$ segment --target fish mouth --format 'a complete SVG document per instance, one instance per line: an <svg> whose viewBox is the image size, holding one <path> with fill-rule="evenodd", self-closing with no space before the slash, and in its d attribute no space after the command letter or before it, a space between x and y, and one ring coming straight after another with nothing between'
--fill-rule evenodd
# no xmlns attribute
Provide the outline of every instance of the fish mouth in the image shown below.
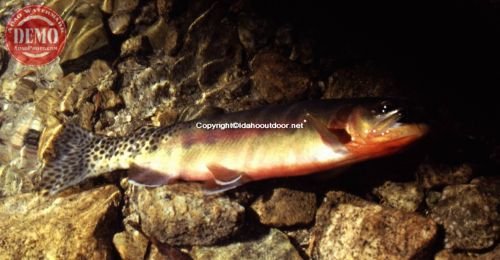
<svg viewBox="0 0 500 260"><path fill-rule="evenodd" d="M346 130L353 142L365 144L366 143L379 143L390 142L402 139L409 139L414 140L419 138L426 134L429 130L427 125L422 123L406 123L401 121L404 116L402 108L396 108L389 110L384 110L377 112L360 107L355 109L354 110L349 119Z"/></svg>

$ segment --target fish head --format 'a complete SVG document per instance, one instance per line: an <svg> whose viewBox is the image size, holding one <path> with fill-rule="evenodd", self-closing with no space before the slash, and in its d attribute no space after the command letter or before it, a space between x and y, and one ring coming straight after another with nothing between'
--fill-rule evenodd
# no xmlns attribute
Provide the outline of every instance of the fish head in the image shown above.
<svg viewBox="0 0 500 260"><path fill-rule="evenodd" d="M428 127L426 124L409 120L411 114L410 109L401 102L393 100L369 100L365 103L352 106L345 121L345 131L350 138L345 146L354 153L365 154L372 156L380 156L392 153L400 150L424 136L428 131Z"/></svg>

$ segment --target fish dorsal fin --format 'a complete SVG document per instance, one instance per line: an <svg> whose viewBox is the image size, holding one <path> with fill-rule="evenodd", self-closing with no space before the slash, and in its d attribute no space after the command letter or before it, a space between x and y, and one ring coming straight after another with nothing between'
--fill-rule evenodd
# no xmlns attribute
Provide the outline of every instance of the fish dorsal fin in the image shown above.
<svg viewBox="0 0 500 260"><path fill-rule="evenodd" d="M134 164L128 169L128 177L130 182L135 185L142 186L152 187L156 187L167 184L172 178L165 174L143 167L138 166Z"/></svg>
<svg viewBox="0 0 500 260"><path fill-rule="evenodd" d="M210 170L210 171L214 177L213 180L205 182L204 188L205 194L209 195L221 193L226 191L240 186L249 181L248 177L246 176L244 172L229 169L223 166L217 165L210 165L206 167Z"/></svg>

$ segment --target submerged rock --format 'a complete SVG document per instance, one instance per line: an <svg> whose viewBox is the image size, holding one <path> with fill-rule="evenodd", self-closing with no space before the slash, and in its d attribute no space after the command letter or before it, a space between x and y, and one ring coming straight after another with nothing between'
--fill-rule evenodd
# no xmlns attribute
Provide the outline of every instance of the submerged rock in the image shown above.
<svg viewBox="0 0 500 260"><path fill-rule="evenodd" d="M290 242L286 235L277 229L271 229L268 233L256 238L246 241L240 241L225 245L206 247L201 247L197 246L192 249L190 254L193 259L233 260L248 259L283 259L298 260L302 258Z"/></svg>
<svg viewBox="0 0 500 260"><path fill-rule="evenodd" d="M207 196L202 192L199 185L179 183L152 189L130 186L126 193L128 200L127 217L130 224L140 226L142 231L148 236L159 242L171 245L209 245L226 238L230 237L238 231L242 223L244 208L240 205L225 197Z"/></svg>
<svg viewBox="0 0 500 260"><path fill-rule="evenodd" d="M310 224L314 219L316 208L316 195L313 193L294 190L283 188L279 188L272 190L271 194L265 194L260 196L251 206L252 208L257 214L261 223L265 225L277 227L300 225Z"/></svg>
<svg viewBox="0 0 500 260"><path fill-rule="evenodd" d="M441 251L436 254L434 259L437 260L489 260L500 259L500 245L499 243L492 251L483 253L463 252L453 252L453 250L447 249Z"/></svg>
<svg viewBox="0 0 500 260"><path fill-rule="evenodd" d="M121 196L119 190L114 186L110 185L91 190L67 195L62 194L58 196L42 196L32 193L13 196L0 200L0 228L2 232L0 236L0 259L15 259L21 256L30 259L78 259L82 258L89 259L113 259L115 255L111 240L112 234L116 231L119 211L118 206Z"/></svg>
<svg viewBox="0 0 500 260"><path fill-rule="evenodd" d="M130 227L127 227L126 231L118 233L113 236L113 243L119 254L121 258L125 260L130 259L130 260L137 259L144 259L147 251L149 242L147 238L138 231Z"/></svg>
<svg viewBox="0 0 500 260"><path fill-rule="evenodd" d="M368 259L405 259L416 258L424 256L428 248L436 237L437 227L433 221L413 213L408 213L386 208L373 204L351 195L340 192L329 192L317 213L316 222L312 232L311 239L312 258L317 259L357 259L361 258Z"/></svg>
<svg viewBox="0 0 500 260"><path fill-rule="evenodd" d="M393 76L389 73L379 69L371 63L359 65L352 67L345 68L335 71L327 80L325 86L325 92L322 98L344 98L367 97L390 96L397 96L397 93Z"/></svg>
<svg viewBox="0 0 500 260"><path fill-rule="evenodd" d="M46 5L58 12L66 23L67 33L66 47L63 50L60 56L61 58L61 63L68 61L77 59L88 53L95 51L108 45L109 41L107 36L106 29L104 28L102 12L99 5L85 1L51 1Z"/></svg>
<svg viewBox="0 0 500 260"><path fill-rule="evenodd" d="M408 183L398 183L387 181L383 185L378 187L374 189L373 193L379 197L383 205L402 210L408 212L413 212L417 210L419 206L422 202L424 198L424 193L422 189L414 182Z"/></svg>
<svg viewBox="0 0 500 260"><path fill-rule="evenodd" d="M311 81L305 72L295 63L276 53L266 51L257 54L251 62L250 64L252 72L252 76L251 77L256 94L269 103L273 103L281 101L291 101L296 100L305 93L311 84Z"/></svg>
<svg viewBox="0 0 500 260"><path fill-rule="evenodd" d="M162 245L158 246L154 244L151 244L150 251L146 258L143 259L148 260L191 260L192 258L185 252L177 248Z"/></svg>
<svg viewBox="0 0 500 260"><path fill-rule="evenodd" d="M480 184L473 184L453 185L445 187L439 200L431 209L431 217L438 223L444 226L445 232L445 248L472 250L484 249L492 246L500 237L500 229L499 202L495 194L490 192ZM500 182L496 181L496 191L500 190Z"/></svg>
<svg viewBox="0 0 500 260"><path fill-rule="evenodd" d="M421 186L426 189L429 189L446 185L464 184L471 180L473 176L473 170L471 166L467 164L454 165L432 164L425 163L419 166L417 173L417 178L419 181Z"/></svg>

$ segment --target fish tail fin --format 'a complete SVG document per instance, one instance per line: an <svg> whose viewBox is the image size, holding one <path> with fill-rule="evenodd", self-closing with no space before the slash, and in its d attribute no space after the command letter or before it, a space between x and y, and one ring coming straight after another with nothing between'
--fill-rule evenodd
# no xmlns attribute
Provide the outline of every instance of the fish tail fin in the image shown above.
<svg viewBox="0 0 500 260"><path fill-rule="evenodd" d="M52 144L48 158L43 158L44 161L41 173L41 177L38 185L41 190L45 190L52 194L56 193L68 187L79 183L94 173L93 165L91 161L91 157L94 146L98 145L97 141L101 138L75 125L69 124L62 128L54 138Z"/></svg>

